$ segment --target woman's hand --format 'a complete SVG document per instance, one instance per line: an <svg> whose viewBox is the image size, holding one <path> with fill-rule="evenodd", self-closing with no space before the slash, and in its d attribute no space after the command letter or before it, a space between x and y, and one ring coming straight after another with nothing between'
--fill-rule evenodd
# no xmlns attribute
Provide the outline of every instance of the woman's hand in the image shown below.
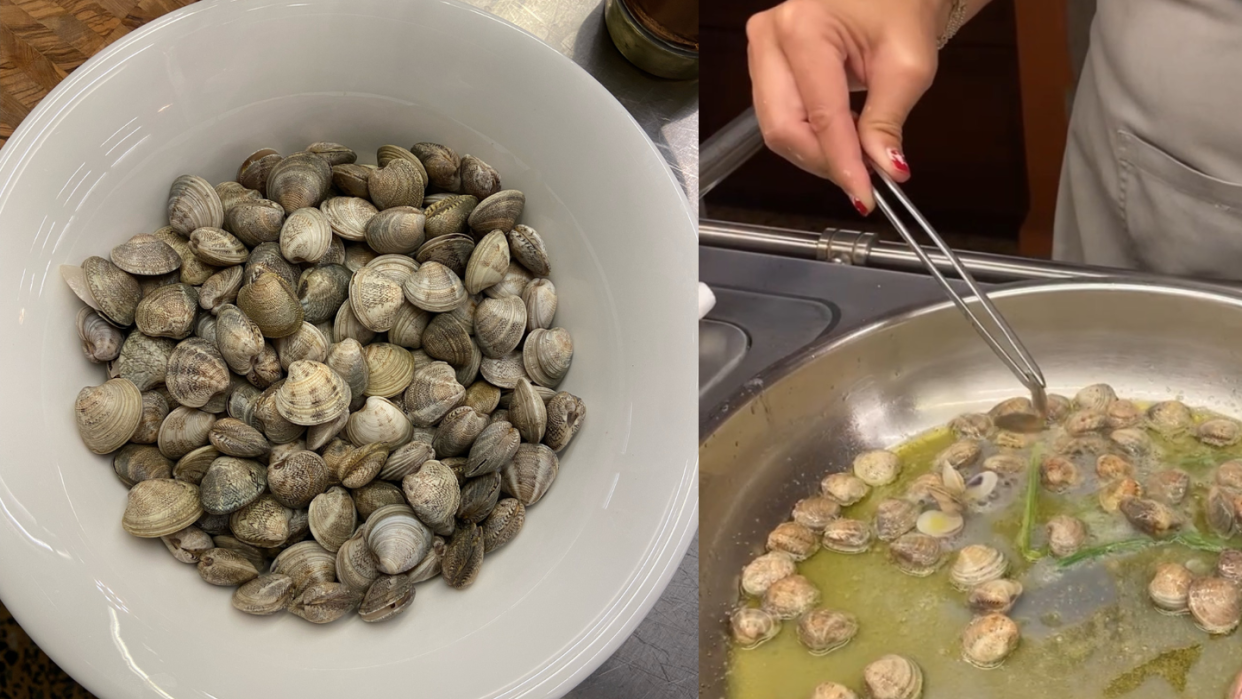
<svg viewBox="0 0 1242 699"><path fill-rule="evenodd" d="M931 84L937 68L937 39L948 22L952 0L787 0L780 5L751 17L747 24L749 66L756 112L767 146L802 169L832 181L846 191L861 214L869 213L875 207L870 180L862 156L863 151L894 179L904 183L910 172L902 148L902 127L911 109ZM863 110L856 118L850 111L849 90L865 89L869 92Z"/></svg>

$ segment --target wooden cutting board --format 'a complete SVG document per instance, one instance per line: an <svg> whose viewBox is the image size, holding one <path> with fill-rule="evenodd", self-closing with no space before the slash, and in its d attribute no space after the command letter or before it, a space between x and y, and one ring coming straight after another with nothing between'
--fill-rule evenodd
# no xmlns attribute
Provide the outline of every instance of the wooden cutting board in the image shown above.
<svg viewBox="0 0 1242 699"><path fill-rule="evenodd" d="M194 0L0 0L0 147L10 137L17 126L42 98L73 70L112 42L153 19L188 4Z"/></svg>

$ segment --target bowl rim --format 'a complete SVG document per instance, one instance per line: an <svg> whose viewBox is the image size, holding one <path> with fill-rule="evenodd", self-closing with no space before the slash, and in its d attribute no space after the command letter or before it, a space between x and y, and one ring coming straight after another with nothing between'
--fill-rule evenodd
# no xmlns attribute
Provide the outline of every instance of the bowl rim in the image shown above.
<svg viewBox="0 0 1242 699"><path fill-rule="evenodd" d="M594 672L629 637L659 599L682 561L698 527L698 476L697 449L693 457L687 454L684 474L652 542L631 573L631 583L598 614L594 626L580 632L576 642L541 668L535 668L497 693L496 697L563 696ZM235 0L199 0L150 21L97 52L51 90L20 123L0 151L0 219L15 185L64 113L72 109L87 88L105 77L128 57L147 49L146 43L172 25L200 16L206 18L240 3ZM52 642L47 631L57 625L58 618L51 605L39 605L33 595L21 594L11 581L14 576L0 573L0 597L13 602L8 610L39 647L78 683L100 696L106 673L73 652L72 646ZM675 190L684 206L684 221L670 221L670 236L685 231L697 238L697 228L686 192L656 145L629 111L586 69L532 33L503 18L459 0L433 0L490 20L533 41L532 50L551 52L558 61L572 65L570 72L585 78L582 89L594 91L611 110L622 116L641 136L650 157L657 158L667 185ZM0 528L0 540L16 536L6 528ZM0 494L0 506L10 497L6 491ZM312 4L318 0L303 0L303 4Z"/></svg>

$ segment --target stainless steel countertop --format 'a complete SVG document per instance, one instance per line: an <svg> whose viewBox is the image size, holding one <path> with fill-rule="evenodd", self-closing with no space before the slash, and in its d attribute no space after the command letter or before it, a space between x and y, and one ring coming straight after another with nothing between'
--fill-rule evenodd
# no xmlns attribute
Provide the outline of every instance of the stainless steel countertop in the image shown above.
<svg viewBox="0 0 1242 699"><path fill-rule="evenodd" d="M603 21L603 3L566 0L466 0L471 4L498 16L534 34L587 70L623 104L661 151L686 191L688 203L697 201L698 129L698 81L669 81L651 76L632 66L613 45ZM591 676L566 696L572 699L689 699L698 695L698 535L663 596L629 639Z"/></svg>

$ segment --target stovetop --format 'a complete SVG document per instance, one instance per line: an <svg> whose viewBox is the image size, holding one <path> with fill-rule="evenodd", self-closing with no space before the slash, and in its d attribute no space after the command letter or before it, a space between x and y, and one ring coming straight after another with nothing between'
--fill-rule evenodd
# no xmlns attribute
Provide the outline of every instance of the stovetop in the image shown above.
<svg viewBox="0 0 1242 699"><path fill-rule="evenodd" d="M773 364L793 354L817 339L841 335L896 312L945 299L945 294L930 276L699 246L699 278L713 290L718 303L699 325L699 352L700 420L704 419L748 381Z"/></svg>

